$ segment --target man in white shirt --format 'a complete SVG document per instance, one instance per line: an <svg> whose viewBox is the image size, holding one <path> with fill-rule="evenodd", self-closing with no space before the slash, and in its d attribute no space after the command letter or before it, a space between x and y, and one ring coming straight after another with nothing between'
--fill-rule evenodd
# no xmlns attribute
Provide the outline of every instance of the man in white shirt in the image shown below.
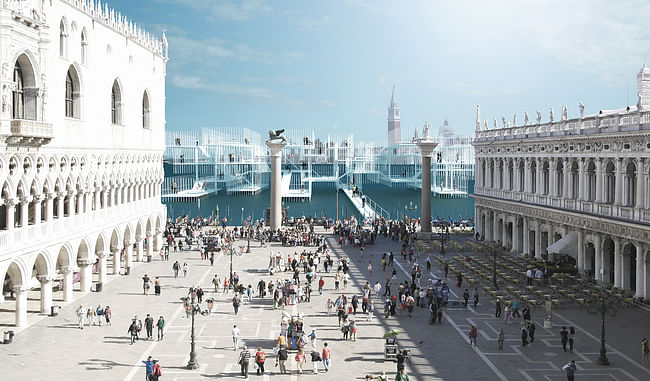
<svg viewBox="0 0 650 381"><path fill-rule="evenodd" d="M533 281L533 273L531 269L528 269L526 273L527 277L527 283L528 285L532 285Z"/></svg>
<svg viewBox="0 0 650 381"><path fill-rule="evenodd" d="M232 331L232 336L234 348L235 352L238 348L239 339L240 331L237 326L238 325L234 325Z"/></svg>
<svg viewBox="0 0 650 381"><path fill-rule="evenodd" d="M375 292L376 296L379 296L379 292L381 291L382 287L379 281L377 281L373 287L373 288Z"/></svg>

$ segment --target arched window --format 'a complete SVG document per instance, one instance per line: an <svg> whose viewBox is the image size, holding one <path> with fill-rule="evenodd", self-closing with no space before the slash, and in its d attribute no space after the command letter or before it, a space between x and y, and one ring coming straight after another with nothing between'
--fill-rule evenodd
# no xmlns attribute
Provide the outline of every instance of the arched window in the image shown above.
<svg viewBox="0 0 650 381"><path fill-rule="evenodd" d="M543 163L542 170L542 186L543 186L542 190L544 195L549 195L549 180L550 182L549 173L549 165L548 161L547 161Z"/></svg>
<svg viewBox="0 0 650 381"><path fill-rule="evenodd" d="M519 187L518 191L520 192L524 192L525 188L525 163L522 159L519 164Z"/></svg>
<svg viewBox="0 0 650 381"><path fill-rule="evenodd" d="M85 28L84 28L81 33L81 63L83 64L87 64L87 44L88 46L87 36Z"/></svg>
<svg viewBox="0 0 650 381"><path fill-rule="evenodd" d="M60 23L60 56L62 57L66 57L67 49L67 37L68 35L66 25L64 20L62 19Z"/></svg>
<svg viewBox="0 0 650 381"><path fill-rule="evenodd" d="M635 163L631 162L627 165L624 177L624 205L631 207L635 206L636 200L636 192L637 182L636 173L637 169Z"/></svg>
<svg viewBox="0 0 650 381"><path fill-rule="evenodd" d="M611 162L609 162L606 167L605 174L605 203L609 204L613 204L615 202L616 182L616 169L615 165Z"/></svg>
<svg viewBox="0 0 650 381"><path fill-rule="evenodd" d="M115 80L112 87L111 96L111 118L112 124L117 125L122 125L122 109L121 90L119 84L117 80Z"/></svg>
<svg viewBox="0 0 650 381"><path fill-rule="evenodd" d="M150 123L150 104L149 97L147 91L145 91L143 95L142 102L142 127L145 129L149 129L151 128Z"/></svg>
<svg viewBox="0 0 650 381"><path fill-rule="evenodd" d="M74 109L73 98L74 88L73 81L71 76L70 69L67 73L66 77L65 100L65 116L71 118L73 117L74 113Z"/></svg>
<svg viewBox="0 0 650 381"><path fill-rule="evenodd" d="M25 103L24 92L24 82L22 70L20 64L16 62L13 75L13 80L15 85L13 93L13 110L12 119L24 119L24 107Z"/></svg>
<svg viewBox="0 0 650 381"><path fill-rule="evenodd" d="M581 190L579 186L579 166L578 162L574 161L571 166L571 193L570 197L575 200L579 198L579 193Z"/></svg>
<svg viewBox="0 0 650 381"><path fill-rule="evenodd" d="M65 116L69 118L80 118L80 83L78 74L75 68L71 65L68 70L66 76L65 99Z"/></svg>
<svg viewBox="0 0 650 381"><path fill-rule="evenodd" d="M587 187L587 197L588 201L596 201L596 185L597 181L596 176L596 164L592 161L588 164L586 173Z"/></svg>

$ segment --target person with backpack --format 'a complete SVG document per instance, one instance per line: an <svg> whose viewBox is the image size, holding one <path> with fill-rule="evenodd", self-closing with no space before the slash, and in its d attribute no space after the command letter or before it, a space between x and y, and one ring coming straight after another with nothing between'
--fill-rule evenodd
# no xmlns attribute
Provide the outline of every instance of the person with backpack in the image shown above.
<svg viewBox="0 0 650 381"><path fill-rule="evenodd" d="M281 374L285 374L287 373L286 368L286 362L288 359L288 354L287 350L285 346L280 346L276 359L276 366L279 365L280 371Z"/></svg>
<svg viewBox="0 0 650 381"><path fill-rule="evenodd" d="M322 361L320 353L314 348L311 353L311 361L313 366L313 370L314 374L318 374L318 364L321 360Z"/></svg>
<svg viewBox="0 0 650 381"><path fill-rule="evenodd" d="M134 318L131 323L129 327L127 332L130 333L130 343L132 346L137 339L138 337L138 327L137 320Z"/></svg>
<svg viewBox="0 0 650 381"><path fill-rule="evenodd" d="M239 356L238 363L240 364L241 370L241 375L245 377L246 378L248 378L248 372L250 357L251 357L250 353L247 348L247 346L243 346L243 349Z"/></svg>
<svg viewBox="0 0 650 381"><path fill-rule="evenodd" d="M239 308L241 304L241 299L239 295L239 294L236 293L234 297L232 298L232 302L234 310L235 315L237 315Z"/></svg>
<svg viewBox="0 0 650 381"><path fill-rule="evenodd" d="M159 381L159 379L162 375L162 372L160 364L157 362L153 365L153 369L152 380L155 381Z"/></svg>
<svg viewBox="0 0 650 381"><path fill-rule="evenodd" d="M180 265L178 261L175 261L175 262L172 267L174 272L174 278L177 278L180 270Z"/></svg>
<svg viewBox="0 0 650 381"><path fill-rule="evenodd" d="M647 338L643 338L642 341L642 363L644 364L648 364L648 362L650 351L650 346Z"/></svg>
<svg viewBox="0 0 650 381"><path fill-rule="evenodd" d="M154 365L158 363L158 360L154 360L152 356L148 356L147 360L144 360L141 362L145 364L146 378L147 381L153 381L154 379Z"/></svg>
<svg viewBox="0 0 650 381"><path fill-rule="evenodd" d="M577 369L576 365L574 360L571 360L571 362L566 364L562 369L566 372L567 378L568 381L574 381L574 376Z"/></svg>
<svg viewBox="0 0 650 381"><path fill-rule="evenodd" d="M265 360L266 356L265 352L263 351L261 347L257 347L256 350L255 356L255 360L257 367L257 375L264 375L265 370L264 367Z"/></svg>

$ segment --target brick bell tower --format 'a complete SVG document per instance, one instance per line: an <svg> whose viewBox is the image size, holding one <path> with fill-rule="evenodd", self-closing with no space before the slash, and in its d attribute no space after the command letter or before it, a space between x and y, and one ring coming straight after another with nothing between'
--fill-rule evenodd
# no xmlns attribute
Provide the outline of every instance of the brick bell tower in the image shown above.
<svg viewBox="0 0 650 381"><path fill-rule="evenodd" d="M388 144L393 145L398 143L401 141L400 118L400 109L396 101L395 94L395 86L393 86L391 99L390 104L388 110Z"/></svg>

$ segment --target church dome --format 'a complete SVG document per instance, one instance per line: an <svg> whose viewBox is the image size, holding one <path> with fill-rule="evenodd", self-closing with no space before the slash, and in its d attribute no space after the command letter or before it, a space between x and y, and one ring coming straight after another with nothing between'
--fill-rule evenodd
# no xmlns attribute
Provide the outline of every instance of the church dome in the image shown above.
<svg viewBox="0 0 650 381"><path fill-rule="evenodd" d="M453 136L454 134L452 127L450 127L447 119L445 118L443 125L440 127L439 132L439 136L445 136L443 137Z"/></svg>

